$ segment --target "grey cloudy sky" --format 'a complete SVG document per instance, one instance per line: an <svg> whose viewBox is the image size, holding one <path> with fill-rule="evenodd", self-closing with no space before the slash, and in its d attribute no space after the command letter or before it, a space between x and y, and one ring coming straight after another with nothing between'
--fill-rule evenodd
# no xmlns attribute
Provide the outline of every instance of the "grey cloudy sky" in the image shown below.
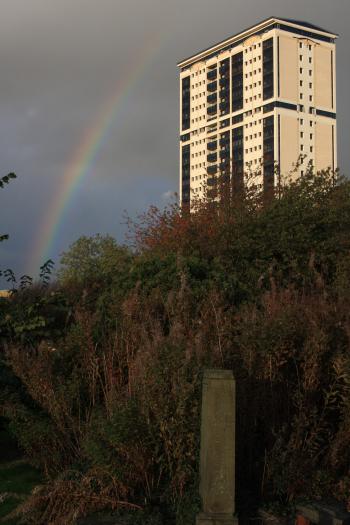
<svg viewBox="0 0 350 525"><path fill-rule="evenodd" d="M117 112L109 133L97 153L88 176L84 179L66 209L59 231L49 255L57 262L59 254L82 234L110 233L123 242L123 209L133 215L143 211L151 204L163 205L169 192L178 191L178 61L271 15L305 20L340 34L337 44L338 148L340 169L345 173L350 174L349 126L350 108L348 101L350 40L349 28L350 0L183 0L0 0L0 125L1 175L14 170L19 178L0 193L0 233L10 233L10 240L0 244L0 268L12 267L18 275L35 270L30 266L39 231L47 219L52 204L62 184L64 174L86 131L94 125L106 101L124 79L129 66L136 61L155 34L160 33L159 45L143 71L132 85Z"/></svg>

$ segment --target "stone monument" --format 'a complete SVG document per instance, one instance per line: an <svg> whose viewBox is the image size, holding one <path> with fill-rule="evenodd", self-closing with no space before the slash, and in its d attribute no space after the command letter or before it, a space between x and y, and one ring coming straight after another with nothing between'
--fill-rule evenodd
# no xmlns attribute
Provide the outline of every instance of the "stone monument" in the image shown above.
<svg viewBox="0 0 350 525"><path fill-rule="evenodd" d="M196 525L238 525L238 520L235 514L235 381L231 371L211 369L204 371L202 397L201 434L200 465L200 493L202 501L202 512L197 515Z"/></svg>

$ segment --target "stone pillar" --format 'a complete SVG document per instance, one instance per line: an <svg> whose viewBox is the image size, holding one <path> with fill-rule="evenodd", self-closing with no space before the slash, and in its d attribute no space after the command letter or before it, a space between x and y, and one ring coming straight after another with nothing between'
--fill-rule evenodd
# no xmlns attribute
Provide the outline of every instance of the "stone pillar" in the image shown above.
<svg viewBox="0 0 350 525"><path fill-rule="evenodd" d="M197 516L196 525L238 525L238 520L235 514L235 382L232 372L227 370L217 370L213 369L204 371L202 397L201 432L200 467L200 493L202 501L202 512Z"/></svg>

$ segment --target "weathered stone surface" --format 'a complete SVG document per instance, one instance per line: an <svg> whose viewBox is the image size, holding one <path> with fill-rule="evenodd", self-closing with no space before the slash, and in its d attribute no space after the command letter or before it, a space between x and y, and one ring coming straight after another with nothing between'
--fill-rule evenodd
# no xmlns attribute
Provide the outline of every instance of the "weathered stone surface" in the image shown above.
<svg viewBox="0 0 350 525"><path fill-rule="evenodd" d="M202 501L202 513L197 516L197 525L232 525L236 523L235 512L235 381L231 371L223 370L205 370L203 379L200 465L200 493Z"/></svg>

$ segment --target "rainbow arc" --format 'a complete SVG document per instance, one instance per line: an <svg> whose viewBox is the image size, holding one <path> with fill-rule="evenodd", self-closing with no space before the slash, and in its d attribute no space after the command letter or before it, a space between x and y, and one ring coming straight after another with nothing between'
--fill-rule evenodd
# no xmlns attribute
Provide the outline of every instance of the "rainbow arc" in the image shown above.
<svg viewBox="0 0 350 525"><path fill-rule="evenodd" d="M136 58L124 73L110 96L103 104L93 124L84 133L66 166L60 186L48 204L46 213L31 248L31 254L28 265L31 274L37 273L40 267L47 259L52 258L53 249L59 233L64 224L67 210L76 195L81 184L90 172L93 165L103 144L108 136L122 109L125 105L133 87L139 83L147 68L156 56L164 39L160 33L155 33L146 43L139 52Z"/></svg>

